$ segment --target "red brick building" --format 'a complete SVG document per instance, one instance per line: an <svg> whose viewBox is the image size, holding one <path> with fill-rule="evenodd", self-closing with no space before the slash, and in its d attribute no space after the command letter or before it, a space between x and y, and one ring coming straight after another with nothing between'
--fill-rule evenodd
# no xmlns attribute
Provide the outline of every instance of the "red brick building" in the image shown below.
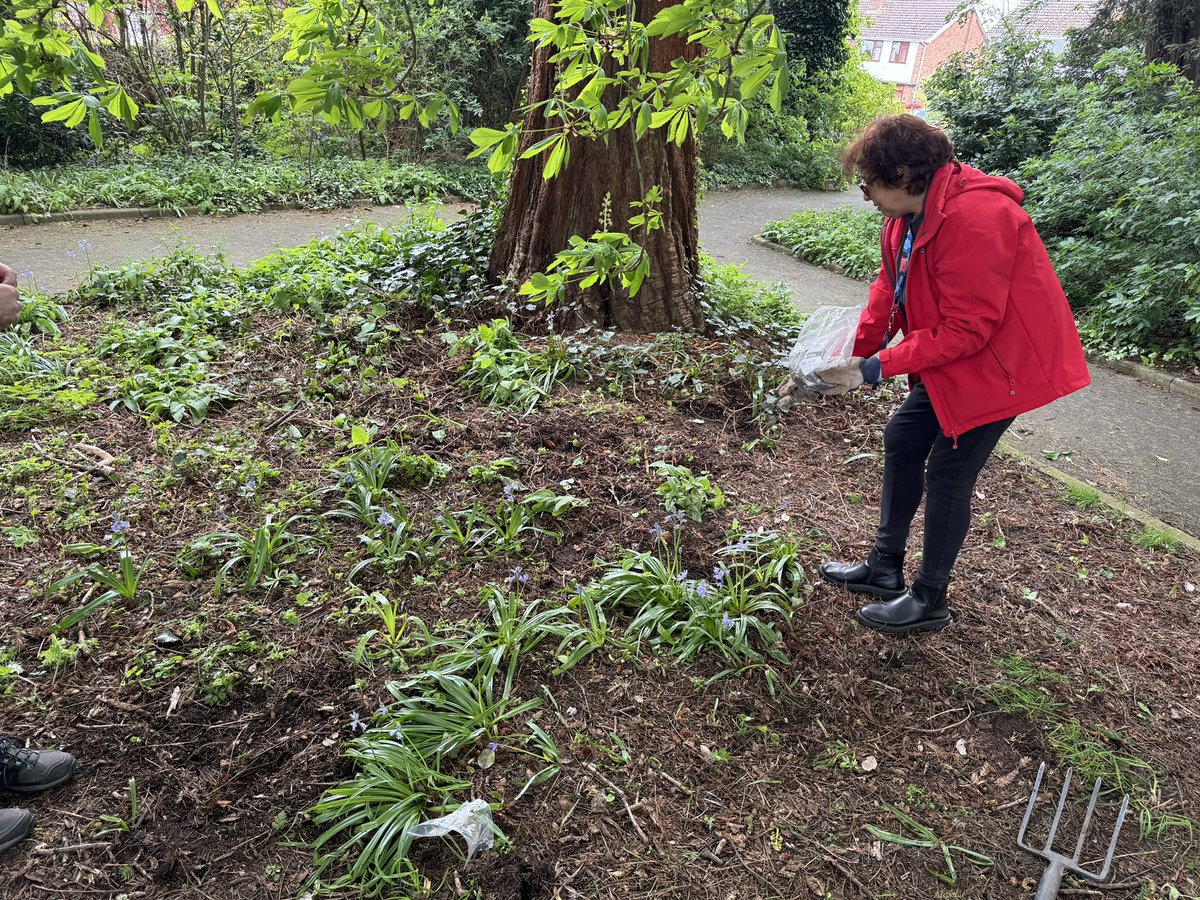
<svg viewBox="0 0 1200 900"><path fill-rule="evenodd" d="M858 8L866 23L857 43L868 55L863 64L866 71L882 82L895 84L900 100L910 108L923 106L919 91L922 81L930 75L952 54L976 49L984 43L984 32L977 14L973 9L948 22L947 17L960 6L960 0L859 0Z"/></svg>

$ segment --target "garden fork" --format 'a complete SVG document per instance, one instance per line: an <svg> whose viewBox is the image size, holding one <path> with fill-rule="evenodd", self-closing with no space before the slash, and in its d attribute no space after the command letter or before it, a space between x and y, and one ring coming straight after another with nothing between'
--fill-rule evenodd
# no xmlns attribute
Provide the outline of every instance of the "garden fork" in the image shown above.
<svg viewBox="0 0 1200 900"><path fill-rule="evenodd" d="M1072 769L1067 771L1055 814L1044 848L1038 849L1025 843L1025 836L1038 795L1046 765L1043 761L1039 769L1026 812L1017 837L1017 846L1048 864L1039 882L1035 900L1056 900L1063 876L1067 872L1095 883L1102 883L1108 875L1122 825L1127 812L1129 796L1125 795L1118 814L1115 827L1101 871L1094 873L1084 870L1079 864L1101 789L1101 780L1097 778L1072 857L1052 851L1052 847L1066 803L1072 776Z"/></svg>

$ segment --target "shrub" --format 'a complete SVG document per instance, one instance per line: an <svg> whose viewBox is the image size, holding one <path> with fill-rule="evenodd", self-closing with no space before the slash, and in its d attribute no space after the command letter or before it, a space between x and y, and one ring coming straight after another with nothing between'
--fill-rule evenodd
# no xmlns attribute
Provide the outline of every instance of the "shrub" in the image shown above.
<svg viewBox="0 0 1200 900"><path fill-rule="evenodd" d="M930 107L954 140L957 158L987 171L999 174L1015 171L1028 159L1046 151L1061 117L1056 94L1061 84L1054 74L1055 58L1048 45L1034 37L1023 35L1015 24L1008 24L1001 39L969 54L955 54L926 81L925 89Z"/></svg>
<svg viewBox="0 0 1200 900"><path fill-rule="evenodd" d="M1194 238L1200 226L1200 186L1193 175L1200 167L1200 92L1168 65L1143 65L1135 53L1114 50L1098 61L1095 82L1061 91L1062 121L1047 155L1027 161L1020 174L1029 196L1028 207L1047 244L1088 346L1112 356L1140 355L1146 359L1191 364L1200 358L1200 268Z"/></svg>

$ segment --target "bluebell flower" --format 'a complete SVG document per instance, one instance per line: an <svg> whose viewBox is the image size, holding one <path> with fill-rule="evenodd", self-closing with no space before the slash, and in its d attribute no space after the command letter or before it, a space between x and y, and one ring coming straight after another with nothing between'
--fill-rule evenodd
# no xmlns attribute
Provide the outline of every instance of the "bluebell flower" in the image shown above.
<svg viewBox="0 0 1200 900"><path fill-rule="evenodd" d="M20 273L20 278L25 279L32 279L34 275L33 271L27 267Z"/></svg>
<svg viewBox="0 0 1200 900"><path fill-rule="evenodd" d="M672 524L673 528L677 530L681 528L687 523L688 519L687 514L680 510L667 516L667 522Z"/></svg>
<svg viewBox="0 0 1200 900"><path fill-rule="evenodd" d="M250 476L246 481L246 487L251 491L255 490L257 484L257 480L255 476Z"/></svg>
<svg viewBox="0 0 1200 900"><path fill-rule="evenodd" d="M503 492L505 499L511 502L515 502L515 492L511 483L504 485Z"/></svg>
<svg viewBox="0 0 1200 900"><path fill-rule="evenodd" d="M713 578L714 582L718 587L722 585L728 574L728 570L718 565L713 568Z"/></svg>
<svg viewBox="0 0 1200 900"><path fill-rule="evenodd" d="M707 581L701 580L695 584L695 592L702 599L707 597L708 589Z"/></svg>
<svg viewBox="0 0 1200 900"><path fill-rule="evenodd" d="M523 571L523 567L519 565L510 570L510 573L505 583L511 586L515 583L523 585L529 581L529 575Z"/></svg>
<svg viewBox="0 0 1200 900"><path fill-rule="evenodd" d="M733 627L733 620L727 612L725 612L722 617L721 624L722 630L727 631Z"/></svg>
<svg viewBox="0 0 1200 900"><path fill-rule="evenodd" d="M381 703L379 707L376 712L376 715L383 717L388 714L387 706Z"/></svg>
<svg viewBox="0 0 1200 900"><path fill-rule="evenodd" d="M664 540L664 530L660 524L656 523L648 530L650 534L655 541Z"/></svg>
<svg viewBox="0 0 1200 900"><path fill-rule="evenodd" d="M365 732L369 726L365 722L361 720L358 712L354 710L351 714L349 726L352 733L360 730Z"/></svg>
<svg viewBox="0 0 1200 900"><path fill-rule="evenodd" d="M378 524L385 527L394 524L395 518L387 510L383 510L378 517Z"/></svg>
<svg viewBox="0 0 1200 900"><path fill-rule="evenodd" d="M68 259L74 259L77 255L75 251L69 250L65 254Z"/></svg>
<svg viewBox="0 0 1200 900"><path fill-rule="evenodd" d="M113 522L111 529L114 534L123 533L127 532L131 528L131 523L127 520L122 519L119 514L113 513Z"/></svg>
<svg viewBox="0 0 1200 900"><path fill-rule="evenodd" d="M402 739L402 729L400 725L398 725L391 729L388 733L394 740L399 741Z"/></svg>
<svg viewBox="0 0 1200 900"><path fill-rule="evenodd" d="M779 503L778 510L781 512L786 512L789 508L789 502L786 498Z"/></svg>
<svg viewBox="0 0 1200 900"><path fill-rule="evenodd" d="M92 249L93 245L85 239L79 241L78 246L80 250L86 251Z"/></svg>
<svg viewBox="0 0 1200 900"><path fill-rule="evenodd" d="M686 581L688 574L688 570L683 569L680 574L676 576L676 581L680 583Z"/></svg>
<svg viewBox="0 0 1200 900"><path fill-rule="evenodd" d="M493 741L488 743L488 749L495 753L499 747L498 743Z"/></svg>

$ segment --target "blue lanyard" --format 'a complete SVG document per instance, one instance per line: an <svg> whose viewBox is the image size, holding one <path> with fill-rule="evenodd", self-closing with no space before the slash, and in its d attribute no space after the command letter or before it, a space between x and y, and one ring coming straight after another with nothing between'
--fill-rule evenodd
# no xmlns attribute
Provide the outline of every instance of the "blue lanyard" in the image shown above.
<svg viewBox="0 0 1200 900"><path fill-rule="evenodd" d="M882 347L886 349L892 338L895 328L895 321L897 310L905 304L906 295L907 273L911 257L915 229L920 220L915 218L909 222L897 261L897 273L894 291L894 301L890 312L888 325L883 341Z"/></svg>

